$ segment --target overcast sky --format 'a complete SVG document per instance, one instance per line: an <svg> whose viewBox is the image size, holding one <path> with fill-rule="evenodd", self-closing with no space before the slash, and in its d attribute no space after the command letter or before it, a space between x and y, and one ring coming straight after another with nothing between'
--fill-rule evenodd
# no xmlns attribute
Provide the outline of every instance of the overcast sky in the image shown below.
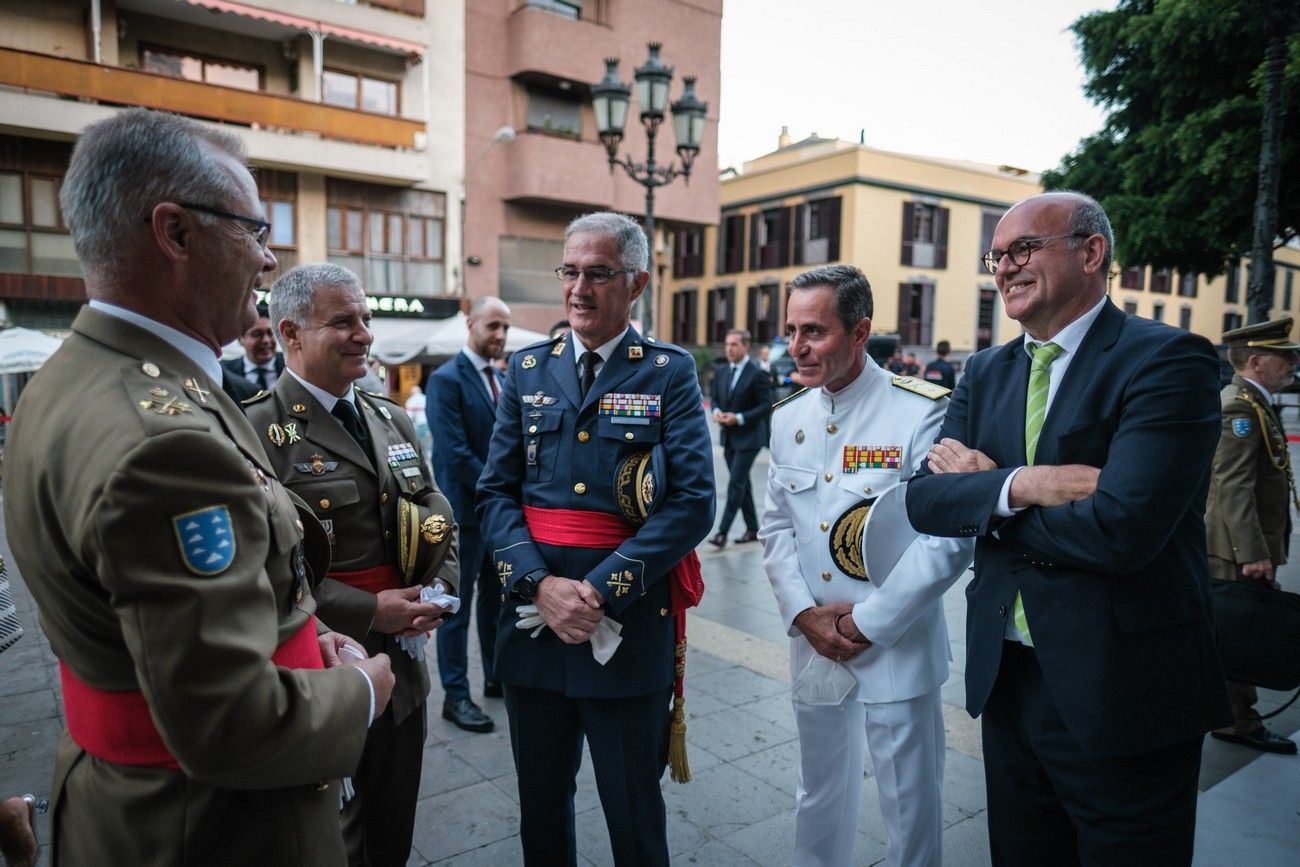
<svg viewBox="0 0 1300 867"><path fill-rule="evenodd" d="M1113 0L874 0L726 0L722 22L722 85L719 139L719 166L735 166L775 149L782 124L796 141L813 133L855 141L864 129L866 144L883 149L1023 167L1037 172L1052 167L1084 137L1100 128L1103 114L1082 94L1083 75L1069 25L1084 13L1117 5Z"/></svg>

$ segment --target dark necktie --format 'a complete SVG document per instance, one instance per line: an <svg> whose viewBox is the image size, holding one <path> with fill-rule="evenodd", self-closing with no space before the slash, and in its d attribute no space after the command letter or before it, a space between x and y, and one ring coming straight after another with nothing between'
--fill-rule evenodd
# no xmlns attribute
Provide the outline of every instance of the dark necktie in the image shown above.
<svg viewBox="0 0 1300 867"><path fill-rule="evenodd" d="M265 390L268 388L268 378L266 368L259 366L253 370L257 383L260 389Z"/></svg>
<svg viewBox="0 0 1300 867"><path fill-rule="evenodd" d="M497 382L497 378L494 365L488 364L483 369L484 374L488 377L491 395L494 403L498 401L500 392Z"/></svg>
<svg viewBox="0 0 1300 867"><path fill-rule="evenodd" d="M580 381L581 394L584 400L593 384L596 376L596 366L601 360L599 354L593 351L586 351L581 357L582 371Z"/></svg>
<svg viewBox="0 0 1300 867"><path fill-rule="evenodd" d="M369 435L359 417L352 401L344 398L336 402L331 414L338 419L344 428L359 445L373 467L375 465L375 461Z"/></svg>

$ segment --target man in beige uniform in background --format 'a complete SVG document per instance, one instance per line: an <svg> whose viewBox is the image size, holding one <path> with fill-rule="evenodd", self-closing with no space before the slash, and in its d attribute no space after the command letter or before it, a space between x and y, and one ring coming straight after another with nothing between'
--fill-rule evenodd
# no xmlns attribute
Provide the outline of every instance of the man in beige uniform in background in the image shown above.
<svg viewBox="0 0 1300 867"><path fill-rule="evenodd" d="M297 266L279 278L270 292L270 315L286 353L286 371L271 391L244 402L245 413L263 441L278 478L311 507L328 531L334 550L330 575L317 590L322 618L336 629L391 658L396 681L390 708L372 725L361 763L353 777L356 795L344 808L343 823L350 863L357 865L406 865L410 851L426 729L425 700L431 685L421 644L397 641L402 635L411 640L438 625L446 609L420 600L421 586L439 581L453 594L459 572L453 511L432 478L410 419L401 406L353 386L367 371L370 312L356 274L332 263Z"/></svg>
<svg viewBox="0 0 1300 867"><path fill-rule="evenodd" d="M1291 316L1227 331L1223 336L1234 371L1233 381L1221 391L1223 422L1213 464L1206 514L1207 552L1212 578L1245 582L1276 590L1275 568L1286 563L1291 529L1291 506L1295 496L1286 435L1272 405L1273 394L1293 381L1299 345L1290 339ZM1213 737L1267 752L1296 754L1296 742L1267 730L1254 708L1258 697L1254 685L1230 680L1227 685L1235 719L1233 727L1212 732Z"/></svg>
<svg viewBox="0 0 1300 867"><path fill-rule="evenodd" d="M255 316L254 295L264 273L275 269L256 188L236 137L176 117L135 108L87 128L77 145L61 191L62 209L84 269L89 306L21 398L8 444L5 518L19 568L39 606L41 624L60 662L67 729L55 757L52 860L77 865L340 864L346 859L338 824L338 787L327 782L351 774L361 755L368 724L386 706L393 679L387 658L366 659L362 649L335 633L317 634L309 577L304 531L322 531L275 479L263 449L236 405L220 389L219 348L239 335Z"/></svg>

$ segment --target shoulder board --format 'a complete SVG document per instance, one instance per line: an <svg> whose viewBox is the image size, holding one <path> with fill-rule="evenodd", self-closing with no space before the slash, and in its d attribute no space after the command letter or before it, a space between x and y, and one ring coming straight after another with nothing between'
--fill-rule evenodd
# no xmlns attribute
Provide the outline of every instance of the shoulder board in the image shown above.
<svg viewBox="0 0 1300 867"><path fill-rule="evenodd" d="M951 389L911 376L893 376L892 385L927 398L931 400L937 400L951 394Z"/></svg>
<svg viewBox="0 0 1300 867"><path fill-rule="evenodd" d="M512 352L512 355L530 350L551 346L558 341L562 341L567 335L567 333L553 337L549 337L540 341L535 342Z"/></svg>
<svg viewBox="0 0 1300 867"><path fill-rule="evenodd" d="M245 399L240 402L242 406L249 406L259 402L269 397L271 394L270 390L263 389L253 396Z"/></svg>
<svg viewBox="0 0 1300 867"><path fill-rule="evenodd" d="M185 428L206 429L208 425L205 414L200 408L200 403L180 380L166 372L162 372L154 363L146 361L141 365L132 365L133 370L123 372L123 382L128 396L145 424L146 432L150 434L169 430L179 427Z"/></svg>
<svg viewBox="0 0 1300 867"><path fill-rule="evenodd" d="M669 351L684 355L689 355L690 353L679 345L664 341L656 340L652 340L648 338L641 338L648 344L653 346L656 351Z"/></svg>
<svg viewBox="0 0 1300 867"><path fill-rule="evenodd" d="M371 391L359 390L362 394L373 398L377 398L397 405L397 401L391 397L386 393L375 392Z"/></svg>
<svg viewBox="0 0 1300 867"><path fill-rule="evenodd" d="M772 408L775 409L784 405L809 392L811 390L807 387L803 387L782 399L774 403Z"/></svg>

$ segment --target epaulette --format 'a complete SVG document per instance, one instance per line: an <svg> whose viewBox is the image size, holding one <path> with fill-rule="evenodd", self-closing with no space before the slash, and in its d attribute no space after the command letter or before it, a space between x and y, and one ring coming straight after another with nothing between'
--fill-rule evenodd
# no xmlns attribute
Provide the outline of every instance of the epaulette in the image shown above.
<svg viewBox="0 0 1300 867"><path fill-rule="evenodd" d="M911 376L893 376L892 385L932 400L937 400L947 396L952 393L951 389Z"/></svg>
<svg viewBox="0 0 1300 867"><path fill-rule="evenodd" d="M567 335L567 333L546 338L523 347L515 351L511 354L519 353L552 345L559 341L564 341Z"/></svg>
<svg viewBox="0 0 1300 867"><path fill-rule="evenodd" d="M685 355L690 355L689 351L676 344L664 341L654 340L647 338L642 338L649 344L653 346L655 350L664 350L673 351Z"/></svg>
<svg viewBox="0 0 1300 867"><path fill-rule="evenodd" d="M363 394L370 397L378 398L397 405L397 401L388 394L379 392L367 391L362 389L358 389Z"/></svg>
<svg viewBox="0 0 1300 867"><path fill-rule="evenodd" d="M774 410L788 403L810 391L809 387L803 387L773 404L772 409Z"/></svg>
<svg viewBox="0 0 1300 867"><path fill-rule="evenodd" d="M270 390L263 389L254 395L241 401L241 406L250 406L265 399L271 395Z"/></svg>
<svg viewBox="0 0 1300 867"><path fill-rule="evenodd" d="M123 384L145 423L147 433L160 432L178 427L207 428L207 423L197 406L211 393L193 378L185 379L183 385L170 371L164 372L155 363L145 360L131 372L124 372Z"/></svg>

